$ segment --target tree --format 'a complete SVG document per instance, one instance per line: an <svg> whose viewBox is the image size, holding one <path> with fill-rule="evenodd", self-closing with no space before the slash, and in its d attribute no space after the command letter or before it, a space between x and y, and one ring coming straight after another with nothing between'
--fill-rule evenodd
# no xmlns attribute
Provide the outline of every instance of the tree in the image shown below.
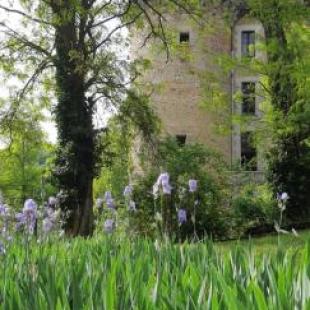
<svg viewBox="0 0 310 310"><path fill-rule="evenodd" d="M11 124L10 128L5 128L1 132L2 149L0 151L0 189L4 197L6 203L12 206L20 208L24 201L28 198L32 198L40 203L47 198L50 193L54 190L51 184L51 168L53 148L46 140L39 123L41 118L38 113L33 113L29 118L29 111L24 111L24 113L18 113L18 115Z"/></svg>
<svg viewBox="0 0 310 310"><path fill-rule="evenodd" d="M306 23L310 15L310 11L306 4L299 1L279 0L253 0L250 7L251 13L261 21L265 30L268 63L265 68L268 79L268 94L273 110L273 145L269 158L269 175L275 191L285 191L289 193L290 199L288 206L288 215L293 219L307 218L310 214L310 197L309 193L310 183L309 179L310 173L310 112L309 80L308 80L310 64L309 53L309 30Z"/></svg>
<svg viewBox="0 0 310 310"><path fill-rule="evenodd" d="M310 16L309 3L296 0L242 0L238 1L222 0L222 8L228 8L229 24L230 28L240 18L247 16L253 17L262 23L265 33L265 44L255 48L263 48L267 55L267 62L256 59L233 59L229 56L217 56L222 64L226 73L237 68L245 69L249 72L253 71L255 75L259 74L263 77L260 82L261 90L258 95L264 98L269 111L262 118L258 118L256 137L260 140L264 138L261 142L262 148L267 149L268 177L275 193L285 191L289 193L290 197L287 213L292 219L308 218L310 214L310 196L308 192L310 171L310 149L309 145L310 129L310 116L309 111L310 107L309 78L310 63L309 54L310 42L308 21ZM248 116L237 116L232 120L240 125L249 122ZM219 90L215 89L222 108L223 102L227 103L226 98L222 99Z"/></svg>
<svg viewBox="0 0 310 310"><path fill-rule="evenodd" d="M32 32L32 36L20 29L11 27L6 21L0 24L5 39L1 45L1 65L8 73L17 75L20 62L24 65L19 73L25 81L25 86L17 94L17 101L5 115L12 116L23 98L38 80L45 85L45 90L54 90L57 101L54 111L58 130L59 147L57 151L56 168L56 176L60 187L66 195L62 208L69 214L65 229L68 233L74 235L87 235L91 233L93 224L92 204L93 180L97 172L100 154L97 141L98 130L94 129L93 118L98 103L107 107L117 107L126 96L129 86L139 74L136 66L124 60L114 49L118 45L123 49L122 30L132 26L144 28L146 33L145 42L152 37L160 38L168 52L168 43L166 35L163 11L181 9L194 15L199 1L168 0L164 3L142 0L73 0L20 0L18 7L11 7L9 0L0 5L0 9L12 16L20 16L23 22ZM30 75L26 74L28 67L34 70ZM55 77L55 84L53 89L53 81L50 77Z"/></svg>

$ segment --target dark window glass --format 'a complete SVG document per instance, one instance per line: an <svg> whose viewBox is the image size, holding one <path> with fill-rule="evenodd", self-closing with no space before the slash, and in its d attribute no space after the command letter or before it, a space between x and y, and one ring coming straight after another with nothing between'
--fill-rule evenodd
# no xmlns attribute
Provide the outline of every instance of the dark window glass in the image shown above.
<svg viewBox="0 0 310 310"><path fill-rule="evenodd" d="M255 55L255 31L243 31L241 34L241 52L242 56L247 57L254 57Z"/></svg>
<svg viewBox="0 0 310 310"><path fill-rule="evenodd" d="M186 135L176 135L176 140L179 146L184 146L186 142Z"/></svg>
<svg viewBox="0 0 310 310"><path fill-rule="evenodd" d="M255 146L253 144L252 133L250 132L246 132L241 134L241 163L242 167L246 170L255 171L257 170L257 162L256 158L257 154Z"/></svg>
<svg viewBox="0 0 310 310"><path fill-rule="evenodd" d="M189 32L181 32L180 35L180 43L189 43L190 39L190 37Z"/></svg>
<svg viewBox="0 0 310 310"><path fill-rule="evenodd" d="M251 114L255 115L255 102L256 104L255 95L255 83L253 82L242 82L241 88L242 94L242 114Z"/></svg>

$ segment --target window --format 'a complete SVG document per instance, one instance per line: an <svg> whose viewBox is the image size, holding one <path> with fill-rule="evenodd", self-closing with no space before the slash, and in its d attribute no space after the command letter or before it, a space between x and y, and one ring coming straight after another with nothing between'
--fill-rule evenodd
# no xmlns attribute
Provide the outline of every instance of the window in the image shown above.
<svg viewBox="0 0 310 310"><path fill-rule="evenodd" d="M243 31L241 34L241 55L244 57L254 57L255 55L255 31Z"/></svg>
<svg viewBox="0 0 310 310"><path fill-rule="evenodd" d="M256 149L253 145L252 133L250 132L246 132L241 134L241 166L246 170L252 171L256 171L257 169L256 155L257 155Z"/></svg>
<svg viewBox="0 0 310 310"><path fill-rule="evenodd" d="M186 142L186 135L176 135L176 140L179 146L184 146Z"/></svg>
<svg viewBox="0 0 310 310"><path fill-rule="evenodd" d="M181 32L180 34L179 41L180 39L180 43L189 43L190 39L190 35L189 32Z"/></svg>
<svg viewBox="0 0 310 310"><path fill-rule="evenodd" d="M255 102L256 104L255 95L255 83L253 82L242 82L241 86L242 96L242 114L250 114L255 115Z"/></svg>

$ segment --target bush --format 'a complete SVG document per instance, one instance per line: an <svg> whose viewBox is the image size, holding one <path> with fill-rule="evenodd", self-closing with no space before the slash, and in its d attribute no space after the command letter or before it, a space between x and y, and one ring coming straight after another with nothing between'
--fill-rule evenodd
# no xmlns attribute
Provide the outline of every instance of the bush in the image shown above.
<svg viewBox="0 0 310 310"><path fill-rule="evenodd" d="M273 193L269 184L257 185L259 184L247 184L240 190L239 194L235 196L232 200L232 210L235 218L236 228L240 233L247 231L248 229L260 226L272 224L278 216L278 209L276 203L276 201L273 196Z"/></svg>
<svg viewBox="0 0 310 310"><path fill-rule="evenodd" d="M228 211L225 207L228 203L227 178L226 174L225 163L218 154L199 144L192 144L181 146L172 138L169 138L160 143L158 150L158 155L155 162L145 165L145 173L137 179L134 194L134 198L138 205L139 213L141 219L138 223L140 231L149 235L161 228L169 234L176 236L182 239L187 237L200 236L207 234L213 235L214 237L225 236L229 231L229 225L226 219ZM158 198L154 199L152 188L161 172L168 172L170 176L171 195L160 194ZM181 209L185 210L187 214L187 222L180 225L178 223L177 212ZM190 192L188 183L190 179L198 180L198 187L196 192Z"/></svg>

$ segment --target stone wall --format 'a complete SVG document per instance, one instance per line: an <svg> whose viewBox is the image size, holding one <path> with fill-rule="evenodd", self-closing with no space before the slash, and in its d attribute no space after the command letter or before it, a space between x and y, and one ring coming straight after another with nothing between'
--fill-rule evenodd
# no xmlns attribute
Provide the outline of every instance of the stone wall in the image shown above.
<svg viewBox="0 0 310 310"><path fill-rule="evenodd" d="M162 123L162 135L187 135L186 143L197 142L202 143L221 152L229 164L240 162L241 151L240 140L240 129L237 125L233 125L230 120L233 113L240 114L240 108L233 101L233 96L239 89L243 80L259 82L260 77L245 70L225 73L218 63L218 56L241 57L241 30L254 30L258 38L263 39L264 33L262 25L258 22L249 18L241 18L231 29L225 21L223 11L210 14L206 12L204 28L192 21L187 14L177 14L169 16L166 21L173 30L171 36L177 50L172 50L171 56L168 61L164 50L159 47L163 44L155 40L148 42L142 49L141 47L144 37L141 33L132 35L132 47L131 54L134 58L145 57L151 60L153 66L143 77L143 84L151 83L154 88L152 95L152 104ZM204 97L206 85L205 78L214 75L215 82L219 82L219 86L226 95L226 101L219 111L215 111L212 106L212 99ZM225 125L228 129L224 134L218 134L217 127L222 119L228 121ZM189 43L179 43L179 37L182 32L190 34ZM258 170L263 170L263 164L258 151ZM262 99L257 97L256 115L260 117L259 103ZM263 60L265 55L258 48L256 57ZM203 101L209 108L202 106ZM208 82L212 84L212 79Z"/></svg>

